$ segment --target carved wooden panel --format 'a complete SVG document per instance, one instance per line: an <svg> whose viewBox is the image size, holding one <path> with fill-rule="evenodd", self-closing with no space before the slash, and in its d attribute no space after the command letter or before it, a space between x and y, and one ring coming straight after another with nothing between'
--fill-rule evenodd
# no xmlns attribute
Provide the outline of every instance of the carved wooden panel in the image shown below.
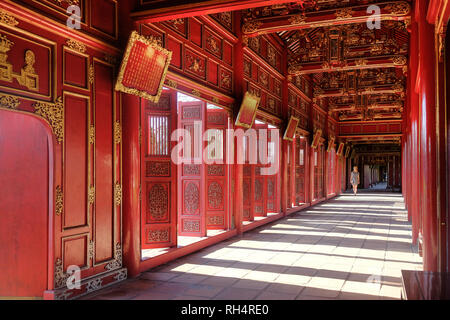
<svg viewBox="0 0 450 320"><path fill-rule="evenodd" d="M179 171L178 178L178 234L185 236L206 236L206 208L207 204L205 201L206 194L205 187L205 164L202 162L201 164L193 163L195 146L192 146L192 155L185 155L185 160L192 162L182 164L182 170ZM186 129L190 131L193 138L193 129L195 120L203 124L198 128L202 133L204 130L206 107L206 103L199 101L197 102L179 102L179 120L178 127ZM198 146L203 150L203 141L202 146Z"/></svg>
<svg viewBox="0 0 450 320"><path fill-rule="evenodd" d="M147 201L147 218L146 223L149 224L153 222L170 222L170 183L147 183L146 190L146 196L145 201Z"/></svg>
<svg viewBox="0 0 450 320"><path fill-rule="evenodd" d="M153 146L164 146L159 148L141 148L142 152L142 169L141 200L142 212L141 217L142 225L141 234L142 248L145 249L176 246L177 240L176 231L177 217L176 219L177 211L176 204L177 196L176 187L177 169L175 164L171 160L171 152L174 142L169 142L169 137L176 128L174 124L176 121L176 92L164 90L158 104L151 103L143 99L141 102L143 106L141 119L142 119L143 140L142 145ZM151 119L165 119L164 122L152 122ZM160 133L156 135L153 129ZM166 134L160 134L163 130ZM154 150L149 153L148 150Z"/></svg>

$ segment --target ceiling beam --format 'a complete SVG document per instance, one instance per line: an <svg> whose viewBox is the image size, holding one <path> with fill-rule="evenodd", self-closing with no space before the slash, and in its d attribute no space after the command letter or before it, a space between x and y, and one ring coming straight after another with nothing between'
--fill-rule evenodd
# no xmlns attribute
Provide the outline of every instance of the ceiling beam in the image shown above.
<svg viewBox="0 0 450 320"><path fill-rule="evenodd" d="M371 57L346 59L343 63L332 64L326 61L325 62L303 63L293 63L288 66L288 73L291 75L297 75L321 73L326 72L345 71L380 68L407 68L407 58L402 55L391 55L387 56Z"/></svg>
<svg viewBox="0 0 450 320"><path fill-rule="evenodd" d="M328 89L323 89L319 87L314 87L314 98L326 98L333 97L352 96L363 95L386 94L398 94L404 97L405 90L404 86L400 84L395 84L393 85L378 85L363 88L359 88L356 90L350 90L346 92L343 88L327 90Z"/></svg>
<svg viewBox="0 0 450 320"><path fill-rule="evenodd" d="M328 26L336 26L360 23L366 23L370 18L374 19L374 13L368 10L369 5L360 5L358 6L313 12L261 18L249 20L243 25L242 30L247 37L253 37L264 34L285 31L307 29ZM376 4L381 8L379 18L382 21L404 21L408 24L410 20L411 9L409 3L405 1L388 2Z"/></svg>
<svg viewBox="0 0 450 320"><path fill-rule="evenodd" d="M136 23L150 23L189 17L233 11L265 6L288 3L293 1L279 0L268 0L264 1L258 0L198 0L197 1L183 0L173 1L175 0L169 0L165 1L161 1L151 4L151 8L143 6L144 9L133 12L131 16Z"/></svg>

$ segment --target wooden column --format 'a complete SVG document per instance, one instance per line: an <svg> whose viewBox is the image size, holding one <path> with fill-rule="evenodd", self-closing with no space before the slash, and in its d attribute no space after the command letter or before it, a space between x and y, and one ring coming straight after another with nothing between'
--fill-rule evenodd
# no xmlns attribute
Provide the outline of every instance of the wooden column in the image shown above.
<svg viewBox="0 0 450 320"><path fill-rule="evenodd" d="M436 181L436 117L435 110L436 106L435 85L435 53L433 49L435 45L434 36L434 26L428 23L426 19L428 3L428 0L419 0L418 3L419 26L420 88L419 92L420 100L420 132L420 152L421 172L419 185L420 187L421 213L423 220L423 247L424 271L437 271L438 253L438 233L436 199L437 188Z"/></svg>
<svg viewBox="0 0 450 320"><path fill-rule="evenodd" d="M288 192L289 188L288 187L288 145L290 141L282 139L282 145L281 166L280 165L281 173L281 209L284 215L286 215L288 206L291 196ZM281 111L285 126L280 127L284 130L280 134L281 138L282 137L287 126L289 120L288 115L288 89L287 66L287 50L284 50L282 59L283 73L285 77L282 83L282 109ZM291 178L292 181L292 175Z"/></svg>
<svg viewBox="0 0 450 320"><path fill-rule="evenodd" d="M236 119L242 99L244 95L244 80L243 82L244 71L243 48L244 48L242 39L241 26L240 24L241 20L241 16L240 12L234 12L234 19L236 34L239 39L234 48L234 59L235 75L234 90L237 103L235 109L234 119ZM243 164L237 164L237 144L235 140L234 145L235 154L234 157L235 168L234 187L234 222L238 234L243 234Z"/></svg>
<svg viewBox="0 0 450 320"><path fill-rule="evenodd" d="M122 94L123 112L123 176L124 174L123 184L123 261L128 270L129 277L136 277L139 273L139 266L141 259L140 236L140 140L140 103L139 98L126 94Z"/></svg>

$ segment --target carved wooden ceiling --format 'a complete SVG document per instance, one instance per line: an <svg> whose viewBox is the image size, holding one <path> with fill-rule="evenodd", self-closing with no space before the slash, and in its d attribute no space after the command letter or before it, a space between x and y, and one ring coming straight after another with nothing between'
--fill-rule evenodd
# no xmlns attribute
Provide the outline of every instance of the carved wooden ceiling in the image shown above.
<svg viewBox="0 0 450 320"><path fill-rule="evenodd" d="M310 74L314 82L314 100L317 104L319 99L327 99L329 107L329 113L337 116L341 122L350 121L371 121L395 119L401 119L405 101L409 36L408 29L411 17L411 1L317 0L307 0L284 4L248 9L243 12L242 30L245 36L249 38L268 33L274 34L283 40L288 51L288 71L290 75ZM377 4L380 9L380 28L369 28L367 22L372 13L367 11L368 5Z"/></svg>

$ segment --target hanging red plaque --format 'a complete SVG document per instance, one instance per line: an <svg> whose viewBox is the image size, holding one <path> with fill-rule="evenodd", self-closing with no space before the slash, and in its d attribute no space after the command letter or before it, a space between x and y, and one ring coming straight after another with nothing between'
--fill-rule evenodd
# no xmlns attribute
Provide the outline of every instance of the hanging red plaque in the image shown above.
<svg viewBox="0 0 450 320"><path fill-rule="evenodd" d="M350 149L352 149L348 146L347 146L345 154L345 158L349 158L348 157L350 153Z"/></svg>
<svg viewBox="0 0 450 320"><path fill-rule="evenodd" d="M334 146L335 137L330 137L328 143L328 145L327 152L331 152L331 151Z"/></svg>
<svg viewBox="0 0 450 320"><path fill-rule="evenodd" d="M322 131L321 129L318 129L315 134L313 140L311 147L314 149L317 148L318 145L321 137Z"/></svg>
<svg viewBox="0 0 450 320"><path fill-rule="evenodd" d="M340 156L343 154L344 145L345 144L341 142L338 148L337 155Z"/></svg>
<svg viewBox="0 0 450 320"><path fill-rule="evenodd" d="M246 128L251 128L253 124L260 101L259 97L248 92L246 92L243 99L240 109L239 113L236 120L236 126L240 126Z"/></svg>
<svg viewBox="0 0 450 320"><path fill-rule="evenodd" d="M297 127L299 123L299 119L295 117L291 116L283 138L284 139L289 141L293 141Z"/></svg>
<svg viewBox="0 0 450 320"><path fill-rule="evenodd" d="M161 46L157 40L141 36L134 30L129 39L127 47L123 58L115 88L116 90L138 96L149 100L155 103L158 102L162 91L163 85L172 56L172 52L165 49Z"/></svg>

